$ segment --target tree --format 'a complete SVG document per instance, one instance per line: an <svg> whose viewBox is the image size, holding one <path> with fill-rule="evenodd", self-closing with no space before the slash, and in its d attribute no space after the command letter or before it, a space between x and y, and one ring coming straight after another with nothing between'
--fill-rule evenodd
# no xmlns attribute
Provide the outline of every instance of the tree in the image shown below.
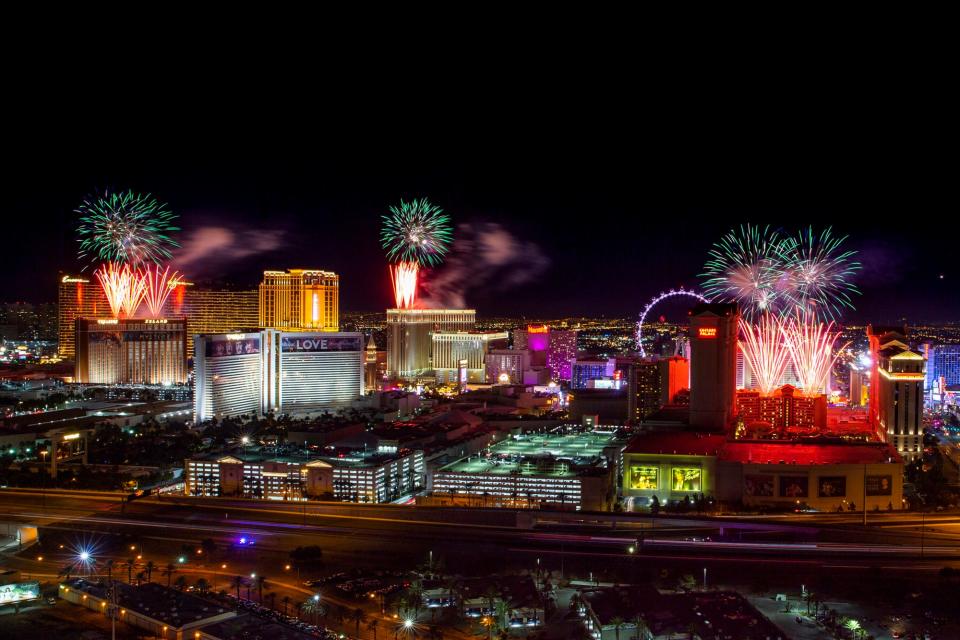
<svg viewBox="0 0 960 640"><path fill-rule="evenodd" d="M271 591L267 595L268 605L270 609L275 609L276 593Z"/></svg>
<svg viewBox="0 0 960 640"><path fill-rule="evenodd" d="M145 572L141 571L137 573L135 577L137 582L137 586L140 586L142 582L146 581L146 576Z"/></svg>
<svg viewBox="0 0 960 640"><path fill-rule="evenodd" d="M377 640L377 630L379 625L379 621L375 618L369 621L367 625L368 630L372 631L373 636L373 640Z"/></svg>
<svg viewBox="0 0 960 640"><path fill-rule="evenodd" d="M132 583L133 570L135 566L136 560L133 556L127 559L126 565L128 572L128 584Z"/></svg>
<svg viewBox="0 0 960 640"><path fill-rule="evenodd" d="M183 591L186 589L188 582L186 576L180 575L174 582L174 584L178 590Z"/></svg>
<svg viewBox="0 0 960 640"><path fill-rule="evenodd" d="M501 629L506 629L507 625L507 616L509 615L510 609L509 604L505 601L501 599L496 604L495 610L497 621Z"/></svg>
<svg viewBox="0 0 960 640"><path fill-rule="evenodd" d="M351 616L355 624L356 635L359 637L360 631L359 632L361 622L365 621L366 615L363 609L358 607L354 609Z"/></svg>
<svg viewBox="0 0 960 640"><path fill-rule="evenodd" d="M206 538L200 542L200 546L204 553L208 556L212 556L217 549L217 544L212 538Z"/></svg>
<svg viewBox="0 0 960 640"><path fill-rule="evenodd" d="M176 572L176 566L172 563L168 563L165 567L163 571L163 575L167 577L167 587L170 588L173 574Z"/></svg>
<svg viewBox="0 0 960 640"><path fill-rule="evenodd" d="M622 617L616 616L610 620L610 624L614 626L616 640L620 640L620 629L625 625L625 621Z"/></svg>
<svg viewBox="0 0 960 640"><path fill-rule="evenodd" d="M195 586L197 590L201 595L205 595L209 589L210 585L208 581L203 578L200 578L196 581Z"/></svg>
<svg viewBox="0 0 960 640"><path fill-rule="evenodd" d="M145 566L146 576L146 581L149 582L152 580L152 572L157 568L156 564L152 561L148 561Z"/></svg>
<svg viewBox="0 0 960 640"><path fill-rule="evenodd" d="M244 581L243 577L239 576L235 576L231 581L231 586L236 589L236 598L239 604L240 596L240 588L244 585Z"/></svg>
<svg viewBox="0 0 960 640"><path fill-rule="evenodd" d="M115 563L113 559L108 559L105 563L105 567L107 571L108 575L108 582L112 584L113 577L112 579L112 574L113 568Z"/></svg>
<svg viewBox="0 0 960 640"><path fill-rule="evenodd" d="M323 555L322 548L316 545L309 545L311 546L298 547L289 552L289 557L292 564L297 567L304 570L312 570L322 567L323 563Z"/></svg>
<svg viewBox="0 0 960 640"><path fill-rule="evenodd" d="M281 600L281 601L283 605L283 612L284 616L286 616L288 611L288 607L291 601L291 598L287 595L285 595Z"/></svg>
<svg viewBox="0 0 960 640"><path fill-rule="evenodd" d="M258 592L258 599L262 605L263 602L263 589L266 583L266 577L258 574L256 577L256 584Z"/></svg>
<svg viewBox="0 0 960 640"><path fill-rule="evenodd" d="M660 504L659 500L657 496L653 496L650 507L651 514L655 516L659 514L660 508Z"/></svg>

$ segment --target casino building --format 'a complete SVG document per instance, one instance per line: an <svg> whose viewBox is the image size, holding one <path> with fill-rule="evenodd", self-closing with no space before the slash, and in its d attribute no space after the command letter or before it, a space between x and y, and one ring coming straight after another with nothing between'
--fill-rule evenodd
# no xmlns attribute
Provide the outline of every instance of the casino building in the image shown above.
<svg viewBox="0 0 960 640"><path fill-rule="evenodd" d="M432 335L436 332L446 333L471 331L475 328L476 314L475 310L430 309L388 309L386 318L387 328L387 368L389 377L397 379L415 379L420 377L433 375L433 340Z"/></svg>
<svg viewBox="0 0 960 640"><path fill-rule="evenodd" d="M188 377L186 358L186 319L179 318L77 318L75 336L76 354L75 381L81 383L110 384L170 384L185 383Z"/></svg>
<svg viewBox="0 0 960 640"><path fill-rule="evenodd" d="M307 414L346 406L363 395L365 351L363 333L293 333L267 329L259 332L232 334L209 334L197 336L195 340L195 419L199 421L249 413L272 413Z"/></svg>

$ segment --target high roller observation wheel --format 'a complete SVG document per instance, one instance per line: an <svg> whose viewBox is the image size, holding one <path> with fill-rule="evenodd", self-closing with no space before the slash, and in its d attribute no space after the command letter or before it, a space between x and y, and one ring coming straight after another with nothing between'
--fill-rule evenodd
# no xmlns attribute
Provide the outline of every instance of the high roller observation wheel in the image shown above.
<svg viewBox="0 0 960 640"><path fill-rule="evenodd" d="M667 299L678 296L684 296L693 298L704 303L710 302L706 297L692 290L681 288L677 289L673 289L663 292L651 299L641 312L637 325L636 340L639 352L642 357L647 357L642 341L642 335L647 315L651 309L661 302Z"/></svg>

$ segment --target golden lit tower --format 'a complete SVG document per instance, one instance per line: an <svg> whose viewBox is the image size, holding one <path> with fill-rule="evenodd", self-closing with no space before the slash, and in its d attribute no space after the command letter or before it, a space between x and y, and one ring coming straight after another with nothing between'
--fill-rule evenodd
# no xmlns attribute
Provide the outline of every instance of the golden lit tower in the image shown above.
<svg viewBox="0 0 960 640"><path fill-rule="evenodd" d="M259 290L259 327L288 331L339 331L339 275L329 271L300 269L291 269L286 271L265 271Z"/></svg>
<svg viewBox="0 0 960 640"><path fill-rule="evenodd" d="M110 312L109 305L101 287L96 283L85 277L61 274L58 289L58 354L61 358L74 359L76 350L75 342L76 320L81 317L96 316Z"/></svg>

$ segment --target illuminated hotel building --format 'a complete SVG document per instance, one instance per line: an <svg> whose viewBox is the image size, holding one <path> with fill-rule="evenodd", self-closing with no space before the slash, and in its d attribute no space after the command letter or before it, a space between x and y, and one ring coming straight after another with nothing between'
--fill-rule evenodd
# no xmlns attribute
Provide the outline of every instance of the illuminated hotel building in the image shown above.
<svg viewBox="0 0 960 640"><path fill-rule="evenodd" d="M509 340L508 332L475 332L436 332L432 334L432 364L438 383L456 383L462 367L467 378L458 382L482 383L486 381L486 359L490 348L504 348Z"/></svg>
<svg viewBox="0 0 960 640"><path fill-rule="evenodd" d="M674 402L679 392L689 388L689 360L678 355L666 358L660 358L641 360L628 365L628 417L633 421L638 423L663 407Z"/></svg>
<svg viewBox="0 0 960 640"><path fill-rule="evenodd" d="M193 336L197 334L216 334L250 330L259 327L258 300L258 290L220 290L200 288L188 283L181 282L172 292L167 302L166 307L171 315L183 316L187 318L187 352L192 356L194 352L193 345Z"/></svg>
<svg viewBox="0 0 960 640"><path fill-rule="evenodd" d="M195 345L194 375L196 388L194 396L196 421L242 414L274 412L292 414L305 414L348 406L364 394L364 343L362 333L292 333L268 329L254 333L198 335Z"/></svg>
<svg viewBox="0 0 960 640"><path fill-rule="evenodd" d="M487 382L498 384L499 383L520 384L524 382L524 372L530 368L530 352L525 349L493 349L486 355L486 376Z"/></svg>
<svg viewBox="0 0 960 640"><path fill-rule="evenodd" d="M871 396L871 403L876 402L878 431L898 452L908 462L921 457L922 449L923 387L926 361L923 356L912 351L899 341L894 340L882 346L874 365L878 373L878 386Z"/></svg>
<svg viewBox="0 0 960 640"><path fill-rule="evenodd" d="M265 271L259 289L259 327L288 331L318 331L339 332L339 276L332 272L320 270L291 269L286 271Z"/></svg>
<svg viewBox="0 0 960 640"><path fill-rule="evenodd" d="M436 332L466 332L474 330L476 319L476 310L424 309L388 309L386 318L387 326L387 368L389 377L403 379L415 378L432 374L432 351L433 345L432 334Z"/></svg>
<svg viewBox="0 0 960 640"><path fill-rule="evenodd" d="M114 384L168 384L185 383L187 379L186 346L186 320L182 317L152 319L78 318L76 322L76 356L75 381L81 383Z"/></svg>
<svg viewBox="0 0 960 640"><path fill-rule="evenodd" d="M696 306L690 311L691 357L690 365L691 371L690 426L717 430L726 429L733 415L736 386L739 312L736 304L703 303Z"/></svg>
<svg viewBox="0 0 960 640"><path fill-rule="evenodd" d="M738 418L746 424L761 422L774 428L797 427L801 428L822 429L826 426L826 399L825 395L809 396L797 393L797 389L791 385L784 385L766 397L758 391L741 390L736 393L736 405Z"/></svg>
<svg viewBox="0 0 960 640"><path fill-rule="evenodd" d="M91 282L91 278L61 274L58 286L58 356L65 359L74 359L76 351L75 340L77 319L83 317L96 317L102 314L110 314L110 307L99 283Z"/></svg>
<svg viewBox="0 0 960 640"><path fill-rule="evenodd" d="M547 365L551 370L553 378L559 381L571 381L572 363L577 358L577 330L551 330L547 358Z"/></svg>
<svg viewBox="0 0 960 640"><path fill-rule="evenodd" d="M402 450L389 452L347 454L342 457L322 457L318 458L290 457L271 459L254 454L238 454L190 459L185 462L185 495L206 497L227 496L279 500L332 497L336 500L367 503L388 502L417 491L422 487L424 474L423 452L418 450Z"/></svg>
<svg viewBox="0 0 960 640"><path fill-rule="evenodd" d="M365 374L365 391L378 390L382 389L384 380L387 376L387 352L377 349L375 342L371 336L366 347L365 352L364 368Z"/></svg>

